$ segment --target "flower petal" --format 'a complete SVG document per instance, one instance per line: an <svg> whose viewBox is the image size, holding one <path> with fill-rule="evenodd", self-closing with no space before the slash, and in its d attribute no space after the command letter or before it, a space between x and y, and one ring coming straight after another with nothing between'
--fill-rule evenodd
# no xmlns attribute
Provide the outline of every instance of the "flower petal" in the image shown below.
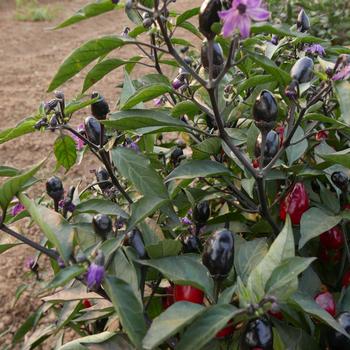
<svg viewBox="0 0 350 350"><path fill-rule="evenodd" d="M249 17L255 21L263 21L267 20L270 16L270 12L265 9L261 8L247 8L246 13Z"/></svg>
<svg viewBox="0 0 350 350"><path fill-rule="evenodd" d="M247 0L247 7L250 8L256 8L261 7L261 4L262 0Z"/></svg>
<svg viewBox="0 0 350 350"><path fill-rule="evenodd" d="M237 25L239 21L239 16L236 14L239 12L236 11L232 12L231 12L230 16L225 18L222 30L223 36L226 38L232 35L233 32L236 27L237 29Z"/></svg>
<svg viewBox="0 0 350 350"><path fill-rule="evenodd" d="M238 28L239 28L241 35L242 38L246 38L249 37L250 33L251 22L250 18L246 15L242 15L244 16L239 16Z"/></svg>

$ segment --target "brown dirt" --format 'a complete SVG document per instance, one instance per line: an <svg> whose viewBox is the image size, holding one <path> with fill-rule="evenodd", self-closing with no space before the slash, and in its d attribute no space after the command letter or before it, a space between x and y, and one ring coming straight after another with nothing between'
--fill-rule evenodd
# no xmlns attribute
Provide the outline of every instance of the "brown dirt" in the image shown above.
<svg viewBox="0 0 350 350"><path fill-rule="evenodd" d="M45 1L51 4L58 4L61 10L57 17L51 22L19 22L14 19L14 1L6 0L0 0L0 94L1 98L0 109L0 130L13 126L25 117L34 113L40 102L51 97L46 90L59 65L72 50L89 39L112 33L120 33L125 25L131 25L123 12L105 14L98 20L88 20L59 31L50 31L48 28L66 18L88 2L83 0L63 1ZM2 302L0 306L0 334L6 330L8 331L5 337L0 338L0 350L7 346L12 349L17 348L11 346L11 340L14 333L30 313L38 307L39 301L35 296L39 291L43 284L35 282L33 276L29 276L24 267L25 260L34 253L24 246L20 246L0 255L0 298ZM0 165L11 165L21 169L31 166L48 155L51 151L54 138L51 133L41 133L37 132L9 142L0 146ZM117 84L123 81L122 73L120 69L106 77L92 88L102 92L109 102L115 101L118 93ZM93 179L89 171L98 165L92 157L88 157L83 166L73 168L69 173L63 177L66 188L81 179L85 182ZM68 98L73 97L80 93L85 71L61 87ZM12 305L16 288L23 283L29 286L14 308ZM39 240L39 233L34 229L27 230L27 223L22 221L14 228L24 231L34 239ZM43 176L48 175L54 167L54 160L52 155L43 172ZM76 115L72 124L77 126L88 111ZM176 5L179 10L188 7L187 1L178 1ZM123 57L128 57L131 53L124 51L119 54ZM0 241L9 240L1 232ZM191 5L200 4L201 0L195 0ZM43 349L51 349L50 345L45 345ZM54 321L50 317L49 322Z"/></svg>

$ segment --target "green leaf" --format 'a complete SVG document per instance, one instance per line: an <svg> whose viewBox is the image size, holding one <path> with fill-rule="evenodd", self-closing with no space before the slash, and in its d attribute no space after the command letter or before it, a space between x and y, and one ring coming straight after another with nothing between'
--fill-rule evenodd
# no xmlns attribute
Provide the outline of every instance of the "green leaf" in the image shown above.
<svg viewBox="0 0 350 350"><path fill-rule="evenodd" d="M158 259L144 260L138 260L141 264L153 267L162 273L169 280L176 284L183 285L191 285L205 292L210 297L212 297L213 289L213 280L209 276L207 269L193 257L185 255L179 255L181 256L166 257Z"/></svg>
<svg viewBox="0 0 350 350"><path fill-rule="evenodd" d="M324 232L332 228L338 224L341 220L341 216L333 216L329 215L320 209L318 208L311 208L303 214L301 220L300 226L300 230L301 238L299 242L299 250L310 240L318 236Z"/></svg>
<svg viewBox="0 0 350 350"><path fill-rule="evenodd" d="M241 94L244 91L254 87L254 88L259 85L264 84L271 82L275 80L275 77L271 75L257 75L245 80L240 84L238 85L237 90L237 94Z"/></svg>
<svg viewBox="0 0 350 350"><path fill-rule="evenodd" d="M350 149L347 149L345 150L333 153L327 154L319 154L320 157L325 160L333 164L338 164L342 165L347 168L350 169Z"/></svg>
<svg viewBox="0 0 350 350"><path fill-rule="evenodd" d="M6 166L0 166L0 177L12 177L20 174L20 171L12 167Z"/></svg>
<svg viewBox="0 0 350 350"><path fill-rule="evenodd" d="M60 29L74 24L79 22L102 14L122 6L113 4L111 0L97 0L87 5L80 9L72 16L55 27L53 29Z"/></svg>
<svg viewBox="0 0 350 350"><path fill-rule="evenodd" d="M256 295L259 301L265 294L265 287L267 282L271 276L273 271L282 263L282 261L288 258L294 257L295 253L294 244L294 238L291 224L289 215L286 220L285 225L283 229L271 245L269 250L267 254L253 270L249 276L248 281L248 289Z"/></svg>
<svg viewBox="0 0 350 350"><path fill-rule="evenodd" d="M121 208L115 203L109 200L93 198L80 203L76 206L74 211L73 214L75 215L81 213L102 213L108 215L115 216L119 216L124 218L128 218L128 214Z"/></svg>
<svg viewBox="0 0 350 350"><path fill-rule="evenodd" d="M221 139L217 137L210 137L212 138L208 138L201 142L192 146L193 152L193 158L196 159L202 159L209 158L210 155L216 155L220 152L221 148Z"/></svg>
<svg viewBox="0 0 350 350"><path fill-rule="evenodd" d="M290 257L292 258L285 259L279 266L275 268L266 284L265 288L266 294L270 295L274 295L279 300L286 300L292 294L296 291L298 284L297 279L299 274L306 270L309 266L316 258Z"/></svg>
<svg viewBox="0 0 350 350"><path fill-rule="evenodd" d="M0 188L0 205L3 210L7 210L6 209L8 205L16 194L20 191L23 185L30 180L41 167L45 160L43 160L31 169L28 171L16 176L12 177L2 184Z"/></svg>
<svg viewBox="0 0 350 350"><path fill-rule="evenodd" d="M156 259L169 256L175 256L179 254L182 248L182 244L179 240L167 239L166 239L154 244L146 246L146 249L148 254L151 259Z"/></svg>
<svg viewBox="0 0 350 350"><path fill-rule="evenodd" d="M64 135L63 136L59 136L56 140L54 146L54 153L58 164L63 166L66 170L67 171L74 165L77 159L76 143L75 142L71 137Z"/></svg>
<svg viewBox="0 0 350 350"><path fill-rule="evenodd" d="M189 327L185 332L181 338L176 348L179 350L183 350L202 349L210 340L214 338L217 333L226 326L229 321L235 317L235 314L241 311L233 306L229 304L223 304L219 305L215 305L205 309L205 312L196 319Z"/></svg>
<svg viewBox="0 0 350 350"><path fill-rule="evenodd" d="M329 313L322 308L309 296L299 292L292 296L291 301L295 303L302 311L307 313L317 318L326 323L331 327L343 334L349 337L349 335Z"/></svg>
<svg viewBox="0 0 350 350"><path fill-rule="evenodd" d="M74 233L73 230L73 226L68 223L60 214L52 210L40 205L36 205L32 200L22 193L19 197L20 201L25 207L29 213L33 220L39 227L46 237L55 247L66 264L68 265L69 259L71 258L73 238Z"/></svg>
<svg viewBox="0 0 350 350"><path fill-rule="evenodd" d="M7 244L1 244L0 247L0 254L1 254L12 248L21 244L23 243L9 243Z"/></svg>
<svg viewBox="0 0 350 350"><path fill-rule="evenodd" d="M179 16L178 17L176 21L176 25L178 26L182 23L191 18L199 14L200 8L198 7L197 7L187 10L184 12Z"/></svg>
<svg viewBox="0 0 350 350"><path fill-rule="evenodd" d="M134 93L121 107L122 110L127 110L133 107L141 102L145 102L149 101L166 93L169 93L173 91L171 87L171 86L164 84L151 84L153 85L146 86L141 88Z"/></svg>
<svg viewBox="0 0 350 350"><path fill-rule="evenodd" d="M177 179L190 179L200 177L206 178L207 177L222 175L227 175L231 176L233 174L225 166L220 163L214 161L208 160L188 160L190 161L183 162L168 175L166 179L166 182Z"/></svg>
<svg viewBox="0 0 350 350"><path fill-rule="evenodd" d="M107 276L103 285L112 302L114 307L117 312L124 331L126 332L132 342L137 348L141 348L142 339L143 339L146 333L146 325L143 310L143 306L138 296L136 296L134 291L131 286L122 280L115 277Z"/></svg>
<svg viewBox="0 0 350 350"><path fill-rule="evenodd" d="M334 84L334 85L337 97L339 102L341 113L342 118L349 126L350 124L350 82L346 81L339 81Z"/></svg>
<svg viewBox="0 0 350 350"><path fill-rule="evenodd" d="M54 277L52 281L48 284L46 288L51 289L53 289L64 285L76 277L80 275L85 272L85 268L81 266L77 265L74 265L70 266L60 270Z"/></svg>
<svg viewBox="0 0 350 350"><path fill-rule="evenodd" d="M113 50L122 46L129 43L133 42L130 38L128 39L124 37L114 36L105 36L100 38L91 40L87 42L72 52L70 56L63 62L58 71L51 82L47 92L50 92L62 85L65 82L74 76L78 73L89 64L96 59L107 54Z"/></svg>
<svg viewBox="0 0 350 350"><path fill-rule="evenodd" d="M133 130L146 127L161 126L169 126L174 127L174 130L177 131L186 130L186 124L180 120L172 117L167 113L163 111L153 110L131 109L131 110L114 113L111 114L110 119L103 122L107 127L114 128L118 130Z"/></svg>
<svg viewBox="0 0 350 350"><path fill-rule="evenodd" d="M301 140L304 138L305 134L303 129L299 126L296 131L291 140L290 145L287 149L286 152L289 164L290 165L291 165L297 160L303 156L308 147L308 143L307 139ZM297 143L294 145L292 144Z"/></svg>
<svg viewBox="0 0 350 350"><path fill-rule="evenodd" d="M291 82L291 78L288 73L283 70L276 65L273 61L266 57L252 52L248 52L248 53L252 60L265 70L268 73L275 77L275 79L285 86L286 85Z"/></svg>
<svg viewBox="0 0 350 350"><path fill-rule="evenodd" d="M173 117L180 117L184 115L189 115L187 116L192 117L195 115L199 113L199 109L195 103L191 101L189 101L185 100L187 101L182 101L178 103L172 108L171 113Z"/></svg>
<svg viewBox="0 0 350 350"><path fill-rule="evenodd" d="M65 344L57 349L58 350L86 350L89 348L83 345L93 344L97 344L102 343L109 340L110 339L115 336L115 333L106 331L98 334L91 335L77 339L74 340Z"/></svg>
<svg viewBox="0 0 350 350"><path fill-rule="evenodd" d="M178 26L185 29L190 32L196 36L200 39L203 39L203 37L202 35L195 25L194 25L190 22L187 21L183 22L179 25ZM192 44L191 46L193 46Z"/></svg>
<svg viewBox="0 0 350 350"><path fill-rule="evenodd" d="M118 147L113 149L111 152L113 161L121 175L129 180L136 188L140 192L144 195L149 197L153 196L159 198L168 199L168 195L167 190L163 183L162 179L159 174L155 171L151 165L150 160L141 154L138 154L134 151L130 149L122 147Z"/></svg>
<svg viewBox="0 0 350 350"><path fill-rule="evenodd" d="M0 144L1 144L16 138L35 131L34 127L39 118L36 117L28 117L19 123L14 127L6 129L2 131L0 131Z"/></svg>
<svg viewBox="0 0 350 350"><path fill-rule="evenodd" d="M144 349L149 350L157 348L157 346L161 344L166 340L183 329L187 325L192 323L194 319L204 311L205 307L201 305L184 301L180 301L182 302L177 302L172 305L162 313L158 317L154 319L142 343Z"/></svg>
<svg viewBox="0 0 350 350"><path fill-rule="evenodd" d="M235 258L234 263L236 272L238 276L242 279L243 283L246 283L249 276L251 272L263 258L266 254L268 250L267 244L265 239L255 239L251 241L245 241L241 244L237 244L237 238L235 241Z"/></svg>

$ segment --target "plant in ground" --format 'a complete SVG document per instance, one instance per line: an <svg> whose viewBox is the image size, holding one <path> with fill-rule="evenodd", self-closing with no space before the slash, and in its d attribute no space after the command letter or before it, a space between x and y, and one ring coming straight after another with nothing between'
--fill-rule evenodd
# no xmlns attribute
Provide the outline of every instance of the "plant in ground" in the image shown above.
<svg viewBox="0 0 350 350"><path fill-rule="evenodd" d="M205 0L200 8L190 8L179 14L173 1L126 1L124 6L117 1L104 0L87 5L57 28L62 28L113 10L125 11L133 24L120 35L113 34L89 41L74 51L61 65L48 88L52 92L92 63L84 81L83 94L109 72L125 68L116 109L103 96L105 92L93 92L70 101L62 91L55 91L53 98L40 106L37 114L0 133L0 144L31 132L46 132L55 137L53 148L58 167L67 171L83 162L85 153L91 152L96 159L96 166L85 186L68 176L51 176L43 186L44 196L34 198L30 187L41 179L37 175L45 160L26 171L1 165L0 175L6 177L0 187L1 231L36 249L37 255L28 266L38 276L46 260L50 263L54 276L42 292L44 303L15 334L14 343L24 342L27 349L40 346L47 338L54 337L58 349L120 348L133 349L284 349L288 347L317 349L349 343L348 315L350 295L349 280L350 251L348 241L349 110L350 88L349 82L350 52L347 47L334 47L321 38L310 35L313 21L305 12L294 11L293 26L281 25L264 3L257 0ZM39 244L13 229L12 224L29 217L43 235ZM40 322L50 310L57 314L57 322L43 329ZM67 328L73 329L80 338L68 343L64 337ZM123 46L131 53L129 59L113 58ZM137 72L137 66L149 67L149 72L141 77ZM190 32L193 41L180 36L179 29ZM84 109L87 115L81 119L75 112ZM0 245L1 253L14 244Z"/></svg>

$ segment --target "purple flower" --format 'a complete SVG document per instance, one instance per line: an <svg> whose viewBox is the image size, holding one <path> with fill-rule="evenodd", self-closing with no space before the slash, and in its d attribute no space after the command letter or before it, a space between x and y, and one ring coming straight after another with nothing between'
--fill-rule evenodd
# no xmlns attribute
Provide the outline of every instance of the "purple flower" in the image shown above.
<svg viewBox="0 0 350 350"><path fill-rule="evenodd" d="M178 90L180 88L185 84L184 81L183 81L177 77L172 81L172 87L176 90Z"/></svg>
<svg viewBox="0 0 350 350"><path fill-rule="evenodd" d="M18 215L20 213L25 210L25 208L21 203L17 203L16 205L12 207L11 211L11 215L14 216Z"/></svg>
<svg viewBox="0 0 350 350"><path fill-rule="evenodd" d="M265 9L262 5L262 0L233 0L232 3L231 8L227 10L221 11L218 13L221 20L223 20L223 36L227 37L231 36L235 29L239 29L242 38L247 38L250 34L251 21L264 21L268 19L271 13Z"/></svg>
<svg viewBox="0 0 350 350"><path fill-rule="evenodd" d="M156 107L160 107L164 105L165 101L165 100L162 96L161 98L157 98L153 100L153 102Z"/></svg>
<svg viewBox="0 0 350 350"><path fill-rule="evenodd" d="M336 81L341 80L345 80L349 78L350 76L350 65L347 65L344 67L339 71L332 77L332 80Z"/></svg>
<svg viewBox="0 0 350 350"><path fill-rule="evenodd" d="M59 256L57 260L57 262L60 268L62 269L66 267L64 262L62 258Z"/></svg>
<svg viewBox="0 0 350 350"><path fill-rule="evenodd" d="M67 198L60 200L58 206L59 204L59 208L63 209L68 212L73 212L75 210L75 206L72 202L70 198L67 197Z"/></svg>
<svg viewBox="0 0 350 350"><path fill-rule="evenodd" d="M127 137L125 140L125 147L128 148L129 148L135 151L136 152L140 152L140 149L137 143L139 141L139 137L137 140L133 141L131 138Z"/></svg>
<svg viewBox="0 0 350 350"><path fill-rule="evenodd" d="M97 265L96 263L91 263L88 269L87 276L87 285L90 290L93 289L97 289L101 284L105 274L105 271L104 266Z"/></svg>
<svg viewBox="0 0 350 350"><path fill-rule="evenodd" d="M304 51L307 53L308 53L321 56L325 56L326 53L325 50L322 45L318 44L307 45Z"/></svg>
<svg viewBox="0 0 350 350"><path fill-rule="evenodd" d="M187 217L182 217L184 218L180 218L182 219L180 220L182 224L187 225L191 225L192 223L192 221Z"/></svg>
<svg viewBox="0 0 350 350"><path fill-rule="evenodd" d="M71 135L76 143L76 148L79 152L80 151L83 149L84 145L84 141L82 140L77 136L73 134ZM85 131L84 124L80 124L77 128L77 132L80 133L84 133Z"/></svg>

